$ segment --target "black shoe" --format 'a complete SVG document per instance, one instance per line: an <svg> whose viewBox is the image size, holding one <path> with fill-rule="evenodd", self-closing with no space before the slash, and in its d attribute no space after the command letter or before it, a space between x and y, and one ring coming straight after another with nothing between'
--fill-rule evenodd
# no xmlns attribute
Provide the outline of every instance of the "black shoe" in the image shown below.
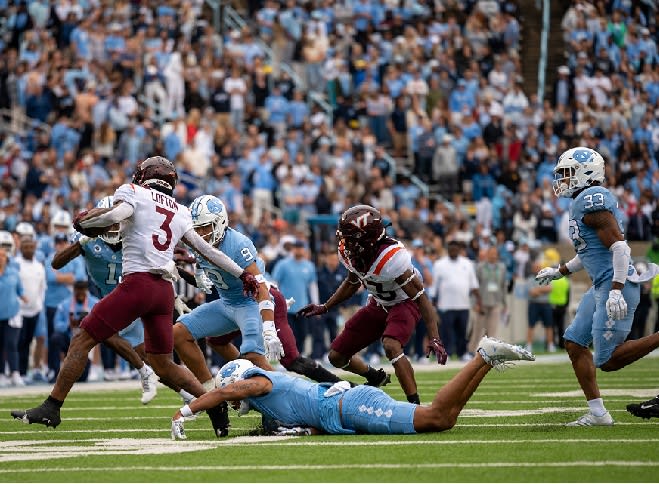
<svg viewBox="0 0 659 484"><path fill-rule="evenodd" d="M659 396L656 397L645 402L639 403L630 404L626 407L628 412L635 416L640 417L644 419L649 419L653 417L659 418Z"/></svg>
<svg viewBox="0 0 659 484"><path fill-rule="evenodd" d="M45 401L40 406L23 411L11 411L12 417L25 423L28 424L36 423L55 428L61 423L60 413L60 409L53 405Z"/></svg>
<svg viewBox="0 0 659 484"><path fill-rule="evenodd" d="M229 425L228 406L227 402L223 402L215 407L207 410L207 413L211 421L214 430L217 437L224 437L228 436L229 430Z"/></svg>
<svg viewBox="0 0 659 484"><path fill-rule="evenodd" d="M377 372L377 376L367 380L366 385L376 387L380 387L385 386L392 381L391 380L390 375L385 372L381 367Z"/></svg>

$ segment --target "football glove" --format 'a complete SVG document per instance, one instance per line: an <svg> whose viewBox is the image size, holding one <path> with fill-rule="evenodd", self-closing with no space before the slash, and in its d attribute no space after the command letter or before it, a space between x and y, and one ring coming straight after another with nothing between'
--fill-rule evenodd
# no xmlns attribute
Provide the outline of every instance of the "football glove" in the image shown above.
<svg viewBox="0 0 659 484"><path fill-rule="evenodd" d="M272 321L268 321L263 323L263 335L266 357L269 361L279 361L284 355L283 345L277 335L277 331Z"/></svg>
<svg viewBox="0 0 659 484"><path fill-rule="evenodd" d="M627 314L627 304L620 290L615 289L609 291L609 297L606 303L606 308L609 319L613 320L617 320L624 319Z"/></svg>
<svg viewBox="0 0 659 484"><path fill-rule="evenodd" d="M185 248L176 246L174 249L173 260L174 258L175 263L194 263L195 259Z"/></svg>
<svg viewBox="0 0 659 484"><path fill-rule="evenodd" d="M243 293L245 296L255 298L258 292L259 288L259 283L256 278L253 274L247 271L243 271L243 273L239 276L243 284Z"/></svg>
<svg viewBox="0 0 659 484"><path fill-rule="evenodd" d="M328 310L325 304L308 304L298 311L297 314L298 317L310 317L325 314Z"/></svg>
<svg viewBox="0 0 659 484"><path fill-rule="evenodd" d="M172 440L186 440L187 438L184 429L184 418L180 416L180 418L172 420L171 425L171 436Z"/></svg>
<svg viewBox="0 0 659 484"><path fill-rule="evenodd" d="M437 358L437 363L443 365L447 363L448 355L442 342L439 338L432 338L426 347L426 358L430 357L431 353L434 353Z"/></svg>
<svg viewBox="0 0 659 484"><path fill-rule="evenodd" d="M174 304L175 309L178 314L181 315L189 313L192 311L178 295L175 299Z"/></svg>
<svg viewBox="0 0 659 484"><path fill-rule="evenodd" d="M203 269L199 267L197 267L194 274L196 286L207 294L212 294L213 285L212 281L208 277Z"/></svg>
<svg viewBox="0 0 659 484"><path fill-rule="evenodd" d="M535 278L539 285L547 285L554 280L559 279L564 276L560 273L559 268L555 267L545 267L539 271Z"/></svg>

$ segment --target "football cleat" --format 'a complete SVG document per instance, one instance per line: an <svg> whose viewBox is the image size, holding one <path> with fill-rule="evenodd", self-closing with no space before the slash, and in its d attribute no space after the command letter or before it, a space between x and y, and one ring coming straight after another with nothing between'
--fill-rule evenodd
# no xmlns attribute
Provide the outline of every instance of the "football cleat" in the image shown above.
<svg viewBox="0 0 659 484"><path fill-rule="evenodd" d="M567 423L566 426L610 426L614 425L614 421L611 416L609 412L607 412L602 416L599 417L589 412L574 421Z"/></svg>
<svg viewBox="0 0 659 484"><path fill-rule="evenodd" d="M496 339L485 336L480 340L477 351L482 356L486 363L490 365L497 370L502 371L511 366L510 362L519 360L534 361L535 357L532 353L519 346L510 344Z"/></svg>
<svg viewBox="0 0 659 484"><path fill-rule="evenodd" d="M214 430L217 437L224 437L228 436L229 430L229 425L228 406L227 402L223 402L216 406L206 411L211 421Z"/></svg>
<svg viewBox="0 0 659 484"><path fill-rule="evenodd" d="M36 423L55 428L61 423L60 413L60 409L47 401L45 401L37 407L23 411L11 411L12 417L23 422L23 423L30 424Z"/></svg>
<svg viewBox="0 0 659 484"><path fill-rule="evenodd" d="M184 423L185 419L182 417L178 419L173 419L171 425L171 436L172 440L186 440L187 438L184 428Z"/></svg>
<svg viewBox="0 0 659 484"><path fill-rule="evenodd" d="M147 375L141 378L142 392L141 403L146 405L157 396L157 385L158 377L148 365L144 365L147 370Z"/></svg>
<svg viewBox="0 0 659 484"><path fill-rule="evenodd" d="M381 387L386 385L391 382L390 375L385 372L381 367L377 372L377 376L371 379L367 379L366 385L376 387Z"/></svg>
<svg viewBox="0 0 659 484"><path fill-rule="evenodd" d="M637 417L640 417L644 419L649 419L653 417L659 418L659 395L654 398L644 402L640 403L629 404L626 408L628 412Z"/></svg>

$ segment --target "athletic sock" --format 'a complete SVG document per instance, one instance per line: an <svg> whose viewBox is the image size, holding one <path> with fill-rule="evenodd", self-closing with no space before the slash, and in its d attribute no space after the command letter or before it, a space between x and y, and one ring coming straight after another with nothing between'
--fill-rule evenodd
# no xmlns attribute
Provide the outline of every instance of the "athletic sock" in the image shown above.
<svg viewBox="0 0 659 484"><path fill-rule="evenodd" d="M58 409L61 408L64 402L56 399L53 397L49 395L44 403L48 402L49 403L57 407Z"/></svg>
<svg viewBox="0 0 659 484"><path fill-rule="evenodd" d="M591 413L597 417L600 417L606 414L607 410L605 408L603 404L603 398L597 398L588 401L588 405Z"/></svg>
<svg viewBox="0 0 659 484"><path fill-rule="evenodd" d="M190 393L183 389L181 389L178 393L184 400L189 401L195 398L194 395L190 394Z"/></svg>
<svg viewBox="0 0 659 484"><path fill-rule="evenodd" d="M208 392L214 389L215 387L215 382L213 378L211 378L202 384L205 390Z"/></svg>
<svg viewBox="0 0 659 484"><path fill-rule="evenodd" d="M149 371L147 369L148 367L144 363L142 367L137 369L138 372L141 378L145 378L149 375Z"/></svg>

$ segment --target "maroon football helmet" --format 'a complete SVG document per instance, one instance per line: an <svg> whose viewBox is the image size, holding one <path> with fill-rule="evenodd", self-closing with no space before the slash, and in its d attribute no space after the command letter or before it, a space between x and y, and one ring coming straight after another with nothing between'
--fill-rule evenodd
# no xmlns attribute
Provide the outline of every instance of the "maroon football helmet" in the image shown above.
<svg viewBox="0 0 659 484"><path fill-rule="evenodd" d="M341 216L336 234L339 239L339 243L344 255L349 259L353 267L361 272L365 272L371 265L377 254L378 243L385 237L385 229L380 212L372 206L366 205L357 205L345 211Z"/></svg>
<svg viewBox="0 0 659 484"><path fill-rule="evenodd" d="M173 163L166 158L159 156L155 156L146 159L139 164L133 176L132 183L142 186L145 186L165 193L171 196L178 181L178 176Z"/></svg>

